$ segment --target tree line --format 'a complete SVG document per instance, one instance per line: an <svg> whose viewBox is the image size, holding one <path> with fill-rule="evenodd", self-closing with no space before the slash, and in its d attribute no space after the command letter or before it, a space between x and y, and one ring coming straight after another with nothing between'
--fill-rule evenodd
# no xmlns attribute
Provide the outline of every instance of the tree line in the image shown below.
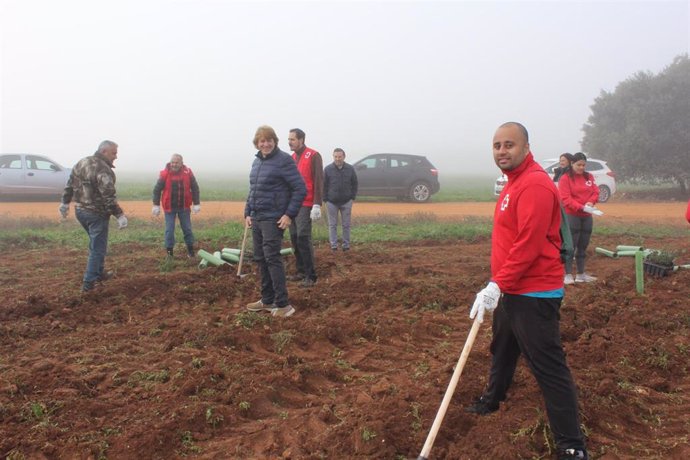
<svg viewBox="0 0 690 460"><path fill-rule="evenodd" d="M614 163L618 179L626 180L669 180L677 183L682 194L687 195L690 182L690 58L685 54L676 57L670 65L656 75L650 72L638 72L618 85L613 92L602 91L590 107L592 112L583 127L584 135L581 145L584 151L596 152L596 156Z"/></svg>

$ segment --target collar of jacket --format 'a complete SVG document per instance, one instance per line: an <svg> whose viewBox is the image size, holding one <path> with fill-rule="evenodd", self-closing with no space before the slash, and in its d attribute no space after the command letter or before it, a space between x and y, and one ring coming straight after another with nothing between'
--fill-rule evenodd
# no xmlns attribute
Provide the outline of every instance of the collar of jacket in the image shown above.
<svg viewBox="0 0 690 460"><path fill-rule="evenodd" d="M256 155L255 156L261 160L266 160L271 158L277 154L280 151L278 147L276 146L273 151L264 157L261 152L262 151L257 151Z"/></svg>
<svg viewBox="0 0 690 460"><path fill-rule="evenodd" d="M508 176L509 180L513 179L518 176L526 169L532 164L534 163L533 155L530 150L526 156L522 163L516 168L512 170L504 172Z"/></svg>
<svg viewBox="0 0 690 460"><path fill-rule="evenodd" d="M114 169L115 167L113 163L107 158L99 152L96 152L93 156L104 161L109 167Z"/></svg>

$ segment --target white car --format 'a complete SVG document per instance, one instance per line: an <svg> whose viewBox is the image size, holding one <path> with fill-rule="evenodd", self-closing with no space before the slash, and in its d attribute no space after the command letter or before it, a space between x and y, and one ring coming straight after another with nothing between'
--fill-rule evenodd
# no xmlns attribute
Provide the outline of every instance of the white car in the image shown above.
<svg viewBox="0 0 690 460"><path fill-rule="evenodd" d="M600 191L599 198L599 202L603 203L607 202L616 191L616 187L615 176L612 170L608 166L606 161L588 158L585 170L593 175L595 182L598 186ZM549 175L553 176L553 170L559 166L559 158L538 161ZM508 180L507 176L501 175L496 181L494 187L494 195L499 196Z"/></svg>
<svg viewBox="0 0 690 460"><path fill-rule="evenodd" d="M0 195L28 196L61 195L69 178L71 170L42 155L28 154L1 154L0 159Z"/></svg>

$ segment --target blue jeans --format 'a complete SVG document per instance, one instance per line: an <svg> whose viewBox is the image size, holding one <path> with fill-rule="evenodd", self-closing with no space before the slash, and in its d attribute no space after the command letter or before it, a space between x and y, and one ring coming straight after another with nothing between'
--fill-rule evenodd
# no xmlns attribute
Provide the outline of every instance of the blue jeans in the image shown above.
<svg viewBox="0 0 690 460"><path fill-rule="evenodd" d="M182 231L184 236L184 240L187 246L193 246L194 242L194 237L191 224L191 214L190 210L178 210L180 211L165 212L165 244L166 248L173 248L175 245L175 221L176 215L179 220Z"/></svg>
<svg viewBox="0 0 690 460"><path fill-rule="evenodd" d="M329 202L326 203L328 215L329 239L330 245L333 249L337 248L338 237L337 233L338 215L340 212L342 228L342 248L346 249L350 247L350 231L351 213L353 202L354 201L350 200L348 202L339 205Z"/></svg>
<svg viewBox="0 0 690 460"><path fill-rule="evenodd" d="M91 284L100 278L103 273L108 241L109 222L110 216L103 216L77 207L76 212L76 217L89 236L89 254L85 273L83 278L84 284Z"/></svg>
<svg viewBox="0 0 690 460"><path fill-rule="evenodd" d="M312 221L310 215L311 207L302 206L297 215L290 225L290 233L291 243L294 250L296 260L297 274L304 276L305 279L317 280L317 276L315 271L314 252L312 241Z"/></svg>
<svg viewBox="0 0 690 460"><path fill-rule="evenodd" d="M252 221L253 252L253 260L258 264L261 275L261 287L262 303L268 305L273 304L277 307L284 307L289 304L284 265L282 257L280 253L284 231L279 228L275 219L270 220Z"/></svg>

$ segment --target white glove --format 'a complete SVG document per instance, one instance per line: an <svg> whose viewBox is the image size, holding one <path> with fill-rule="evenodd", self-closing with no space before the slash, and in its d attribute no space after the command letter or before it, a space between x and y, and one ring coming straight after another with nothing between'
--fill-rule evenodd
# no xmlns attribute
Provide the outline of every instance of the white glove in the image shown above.
<svg viewBox="0 0 690 460"><path fill-rule="evenodd" d="M65 219L66 219L69 213L69 204L63 203L61 203L58 209L60 214L64 220Z"/></svg>
<svg viewBox="0 0 690 460"><path fill-rule="evenodd" d="M310 218L313 220L317 220L321 218L321 209L320 205L313 205L313 206L310 213Z"/></svg>
<svg viewBox="0 0 690 460"><path fill-rule="evenodd" d="M477 294L476 298L470 313L470 319L474 319L476 315L479 322L483 322L484 312L491 312L496 309L501 293L501 292L498 286L495 282L489 282L485 288Z"/></svg>
<svg viewBox="0 0 690 460"><path fill-rule="evenodd" d="M128 221L127 217L123 214L118 217L117 216L118 229L122 229L127 227L128 223Z"/></svg>
<svg viewBox="0 0 690 460"><path fill-rule="evenodd" d="M160 215L160 206L156 205L155 204L152 208L152 215L157 217L158 216Z"/></svg>
<svg viewBox="0 0 690 460"><path fill-rule="evenodd" d="M604 213L593 206L586 205L582 208L584 212L599 216L602 216Z"/></svg>
<svg viewBox="0 0 690 460"><path fill-rule="evenodd" d="M194 214L198 214L200 211L200 205L193 205L192 207L192 211Z"/></svg>

